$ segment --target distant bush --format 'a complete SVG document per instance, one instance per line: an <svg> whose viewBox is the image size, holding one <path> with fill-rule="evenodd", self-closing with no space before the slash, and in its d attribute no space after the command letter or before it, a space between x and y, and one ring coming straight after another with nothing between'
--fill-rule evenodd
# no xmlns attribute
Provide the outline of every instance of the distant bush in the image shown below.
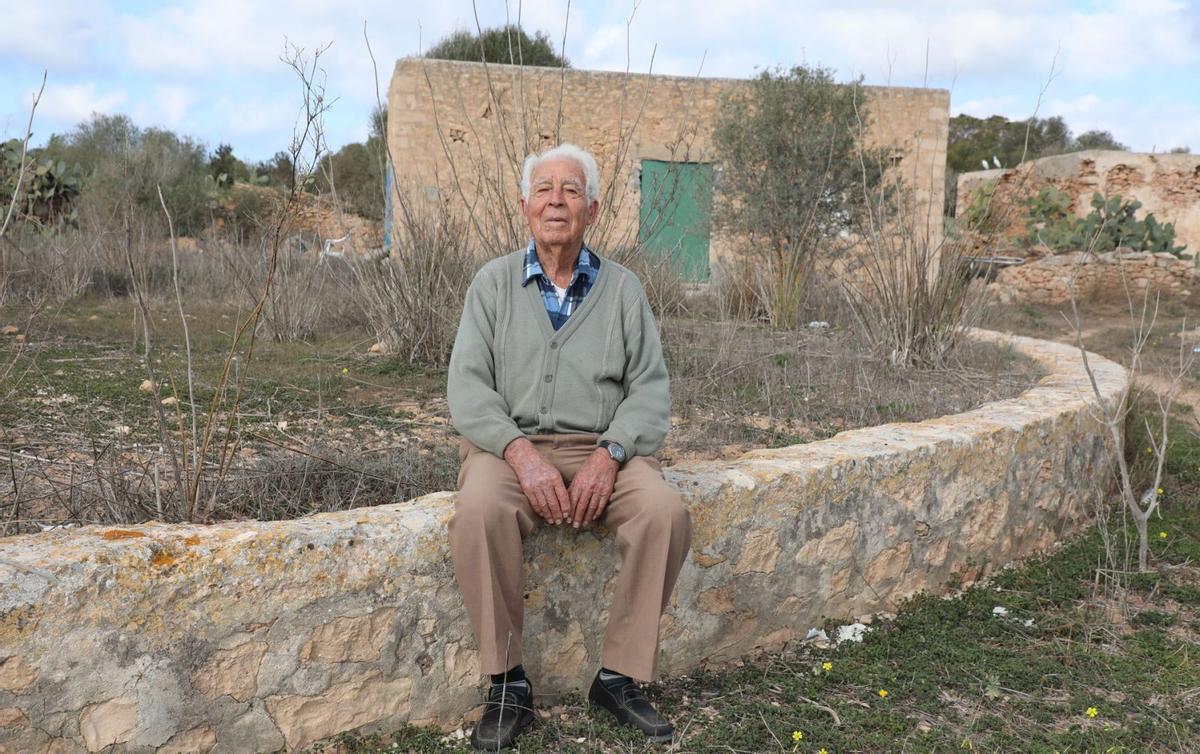
<svg viewBox="0 0 1200 754"><path fill-rule="evenodd" d="M68 135L52 135L43 152L47 158L81 166L83 181L80 199L81 221L98 229L123 216L130 209L161 216L158 194L159 187L180 234L190 235L199 232L208 222L209 165L205 147L189 138L163 129L136 127L128 116L96 114L88 121L80 124Z"/></svg>
<svg viewBox="0 0 1200 754"><path fill-rule="evenodd" d="M546 32L539 31L532 37L523 29L514 24L485 30L480 35L465 31L455 32L442 39L425 53L425 58L511 64L553 67L569 67L568 60L555 53L552 41Z"/></svg>
<svg viewBox="0 0 1200 754"><path fill-rule="evenodd" d="M1138 200L1123 200L1118 194L1107 198L1096 191L1091 200L1092 211L1083 218L1076 217L1069 211L1070 197L1056 188L1044 188L1035 196L1026 198L1023 202L1026 231L1025 242L1030 245L1042 244L1057 252L1075 251L1085 249L1100 252L1121 248L1153 253L1166 252L1179 256L1187 246L1174 246L1175 232L1173 223L1160 223L1151 212L1138 220L1135 212L1143 206Z"/></svg>

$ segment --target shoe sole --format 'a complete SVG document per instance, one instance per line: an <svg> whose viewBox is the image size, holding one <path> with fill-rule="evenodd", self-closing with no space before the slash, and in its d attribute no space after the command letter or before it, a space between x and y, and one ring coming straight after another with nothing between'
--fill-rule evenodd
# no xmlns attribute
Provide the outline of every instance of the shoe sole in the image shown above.
<svg viewBox="0 0 1200 754"><path fill-rule="evenodd" d="M633 729L643 734L646 742L653 743L668 743L673 741L674 733L654 735L644 733L634 722L622 722L611 710L596 702L589 700L589 711L594 714L598 711L602 711L613 717L621 726Z"/></svg>

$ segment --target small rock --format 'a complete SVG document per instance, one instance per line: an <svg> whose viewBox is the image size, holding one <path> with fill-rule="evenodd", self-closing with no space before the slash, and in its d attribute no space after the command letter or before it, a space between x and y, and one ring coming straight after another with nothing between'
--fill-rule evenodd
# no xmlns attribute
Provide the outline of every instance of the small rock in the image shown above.
<svg viewBox="0 0 1200 754"><path fill-rule="evenodd" d="M99 320L99 319L98 315L92 315L88 317L88 321L94 321Z"/></svg>
<svg viewBox="0 0 1200 754"><path fill-rule="evenodd" d="M11 325L0 328L0 335L15 335L20 331L17 327Z"/></svg>
<svg viewBox="0 0 1200 754"><path fill-rule="evenodd" d="M14 339L14 342L19 343L25 343L27 339L25 334L17 334Z"/></svg>
<svg viewBox="0 0 1200 754"><path fill-rule="evenodd" d="M174 396L170 396L165 398L160 401L161 405L168 406L176 405L178 403L178 399Z"/></svg>
<svg viewBox="0 0 1200 754"><path fill-rule="evenodd" d="M143 392L152 392L156 386L154 382L149 379L145 379L139 386L139 390Z"/></svg>
<svg viewBox="0 0 1200 754"><path fill-rule="evenodd" d="M385 344L378 342L371 346L368 350L369 353L374 354L385 354L387 350Z"/></svg>

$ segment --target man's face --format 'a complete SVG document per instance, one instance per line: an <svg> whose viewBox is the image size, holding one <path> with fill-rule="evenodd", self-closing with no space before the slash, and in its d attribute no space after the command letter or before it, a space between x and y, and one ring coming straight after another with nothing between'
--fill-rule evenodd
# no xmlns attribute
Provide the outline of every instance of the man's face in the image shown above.
<svg viewBox="0 0 1200 754"><path fill-rule="evenodd" d="M544 161L533 170L530 183L530 195L528 200L521 199L520 206L535 241L540 245L574 245L582 242L585 229L594 221L598 208L598 201L588 201L583 169L576 161L566 158L560 158Z"/></svg>

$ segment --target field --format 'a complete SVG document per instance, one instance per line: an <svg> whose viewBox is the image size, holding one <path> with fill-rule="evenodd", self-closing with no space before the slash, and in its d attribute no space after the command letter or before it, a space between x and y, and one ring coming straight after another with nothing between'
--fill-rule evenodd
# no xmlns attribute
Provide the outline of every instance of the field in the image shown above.
<svg viewBox="0 0 1200 754"><path fill-rule="evenodd" d="M374 341L352 308L335 304L347 291L330 287L325 313L307 339L282 340L261 334L252 352L236 349L222 390L217 394L236 325L245 312L239 301L200 297L186 303L184 320L170 298L150 299L147 329L132 297L86 296L44 311L0 342L0 363L6 371L0 403L0 449L8 467L0 498L4 534L50 526L181 519L179 506L173 506L173 458L202 431L215 397L227 406L238 383L242 386L235 410L217 414L227 442L226 462L208 461L221 481L213 484L202 520L290 518L316 512L398 501L455 485L455 440L445 400L445 367L414 363L398 356L368 352ZM1008 349L966 343L949 369L893 367L834 317L831 327L786 331L721 317L710 301L698 299L662 319L664 345L672 378L672 430L661 456L666 465L689 459L735 457L751 447L771 447L822 439L848 428L955 413L987 401L1015 395L1037 380L1037 366ZM144 356L148 329L158 397L149 388ZM3 322L23 323L21 310L13 305L0 312Z"/></svg>

